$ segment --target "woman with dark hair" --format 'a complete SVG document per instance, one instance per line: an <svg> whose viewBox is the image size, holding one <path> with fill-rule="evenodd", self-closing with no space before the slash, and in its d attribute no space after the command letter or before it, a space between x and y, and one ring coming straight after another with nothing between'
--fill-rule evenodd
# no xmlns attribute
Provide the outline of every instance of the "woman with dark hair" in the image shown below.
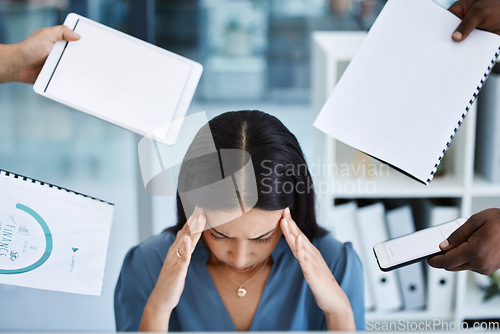
<svg viewBox="0 0 500 334"><path fill-rule="evenodd" d="M364 329L364 302L362 266L350 243L339 243L319 226L316 220L312 180L301 149L294 135L276 118L259 111L226 112L216 117L200 130L187 151L179 176L177 202L177 225L131 249L125 259L115 292L115 306L116 326L118 331L170 331L299 330L345 330Z"/></svg>

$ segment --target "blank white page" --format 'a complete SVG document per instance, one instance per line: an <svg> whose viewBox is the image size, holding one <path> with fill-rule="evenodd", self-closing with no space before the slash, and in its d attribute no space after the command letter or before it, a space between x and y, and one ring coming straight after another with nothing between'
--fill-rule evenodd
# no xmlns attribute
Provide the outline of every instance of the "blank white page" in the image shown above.
<svg viewBox="0 0 500 334"><path fill-rule="evenodd" d="M430 182L433 172L452 138L473 95L477 90L500 45L500 36L479 30L474 30L465 41L458 43L452 41L451 35L461 21L455 15L430 0L389 0L369 32L362 46L349 65L315 121L314 126L331 136L355 148L380 159L408 173L424 183Z"/></svg>
<svg viewBox="0 0 500 334"><path fill-rule="evenodd" d="M145 45L138 44L111 32L105 31L83 20L79 20L74 31L82 37L79 41L68 43L46 90L48 94L83 109L88 113L118 125L142 134L150 133L155 129L170 122L173 118L191 70L190 65Z"/></svg>

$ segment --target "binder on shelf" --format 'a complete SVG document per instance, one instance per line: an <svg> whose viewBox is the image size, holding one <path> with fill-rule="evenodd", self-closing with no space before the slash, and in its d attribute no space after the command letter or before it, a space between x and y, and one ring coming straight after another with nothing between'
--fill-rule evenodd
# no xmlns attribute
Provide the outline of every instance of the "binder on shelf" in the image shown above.
<svg viewBox="0 0 500 334"><path fill-rule="evenodd" d="M478 102L476 140L476 156L475 164L477 172L482 175L491 182L500 183L500 90L500 65L496 64L492 73L482 89Z"/></svg>
<svg viewBox="0 0 500 334"><path fill-rule="evenodd" d="M434 314L448 314L454 307L455 300L454 295L456 280L456 273L440 269L434 268L426 264L427 274L427 286L426 309ZM457 204L450 200L434 199L420 199L415 202L414 209L417 226L423 228L437 225L459 218L460 214Z"/></svg>
<svg viewBox="0 0 500 334"><path fill-rule="evenodd" d="M110 203L57 186L0 169L0 284L6 284L50 290L92 295L101 295L106 257L112 220L114 205Z"/></svg>
<svg viewBox="0 0 500 334"><path fill-rule="evenodd" d="M383 202L376 202L376 203L358 207L356 214L358 229L366 262L366 268L368 273L370 288L373 293L376 311L388 312L400 310L403 305L395 272L384 272L379 269L372 249L375 244L387 240L388 238L385 220L385 212Z"/></svg>
<svg viewBox="0 0 500 334"><path fill-rule="evenodd" d="M332 217L327 227L332 233L336 239L342 242L346 242L350 241L352 244L354 249L360 258L363 264L363 268L365 300L365 310L370 311L374 309L375 305L373 299L373 293L370 288L371 286L369 283L370 278L368 275L366 262L372 260L371 258L367 259L365 258L356 224L356 215L357 205L355 201L351 201L349 202L335 205Z"/></svg>
<svg viewBox="0 0 500 334"><path fill-rule="evenodd" d="M408 266L400 268L395 271L398 277L400 285L401 293L405 310L415 310L425 308L425 280L423 270L423 264L419 262ZM405 204L387 210L386 217L389 238L395 238L415 232L415 226L412 211L409 204Z"/></svg>
<svg viewBox="0 0 500 334"><path fill-rule="evenodd" d="M389 0L374 23L360 49L350 63L314 122L314 126L336 139L394 167L399 171L425 184L430 183L446 151L479 92L499 54L500 36L476 29L461 43L452 42L451 35L460 22L459 18L431 0Z"/></svg>

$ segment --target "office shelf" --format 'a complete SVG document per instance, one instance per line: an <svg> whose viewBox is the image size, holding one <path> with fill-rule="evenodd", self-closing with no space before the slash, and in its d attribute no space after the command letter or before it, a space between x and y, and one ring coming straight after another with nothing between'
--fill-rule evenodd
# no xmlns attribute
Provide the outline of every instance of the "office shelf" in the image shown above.
<svg viewBox="0 0 500 334"><path fill-rule="evenodd" d="M485 208L498 205L500 201L500 184L493 184L474 173L475 136L476 126L476 108L474 104L445 155L446 161L440 167L442 171L441 175L434 178L430 185L426 186L341 143L316 130L316 155L321 158L327 172L315 178L319 192L318 198L320 211L318 215L320 221L326 221L333 216L335 200L401 198L451 198L460 204L460 214L465 217ZM312 90L313 112L318 113L344 71L364 40L366 32L315 32L312 36L313 41L312 52ZM456 284L454 289L455 301L453 309L441 312L419 311L403 311L387 313L375 312L367 312L366 317L367 321L396 321L400 320L423 321L430 319L447 319L459 325L464 319L479 318L500 318L500 298L486 303L480 302L483 292L475 286L467 272L461 272L456 275ZM368 166L373 172L367 172Z"/></svg>

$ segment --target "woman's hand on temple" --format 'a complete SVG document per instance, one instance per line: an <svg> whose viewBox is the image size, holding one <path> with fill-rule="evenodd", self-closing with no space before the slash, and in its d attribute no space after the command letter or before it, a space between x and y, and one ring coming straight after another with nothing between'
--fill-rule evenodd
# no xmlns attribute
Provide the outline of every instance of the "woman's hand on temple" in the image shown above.
<svg viewBox="0 0 500 334"><path fill-rule="evenodd" d="M352 309L349 300L335 279L330 269L324 260L320 252L308 239L302 232L293 220L288 208L282 211L284 212L280 221L281 229L291 250L299 262L305 278L310 288L319 307L325 314L328 330L356 330Z"/></svg>
<svg viewBox="0 0 500 334"><path fill-rule="evenodd" d="M178 231L176 238L168 252L154 289L149 297L145 307L139 328L139 331L167 331L170 317L172 311L177 305L183 292L187 273L192 254L201 236L206 222L206 218L202 210L197 208L190 217L182 229Z"/></svg>

